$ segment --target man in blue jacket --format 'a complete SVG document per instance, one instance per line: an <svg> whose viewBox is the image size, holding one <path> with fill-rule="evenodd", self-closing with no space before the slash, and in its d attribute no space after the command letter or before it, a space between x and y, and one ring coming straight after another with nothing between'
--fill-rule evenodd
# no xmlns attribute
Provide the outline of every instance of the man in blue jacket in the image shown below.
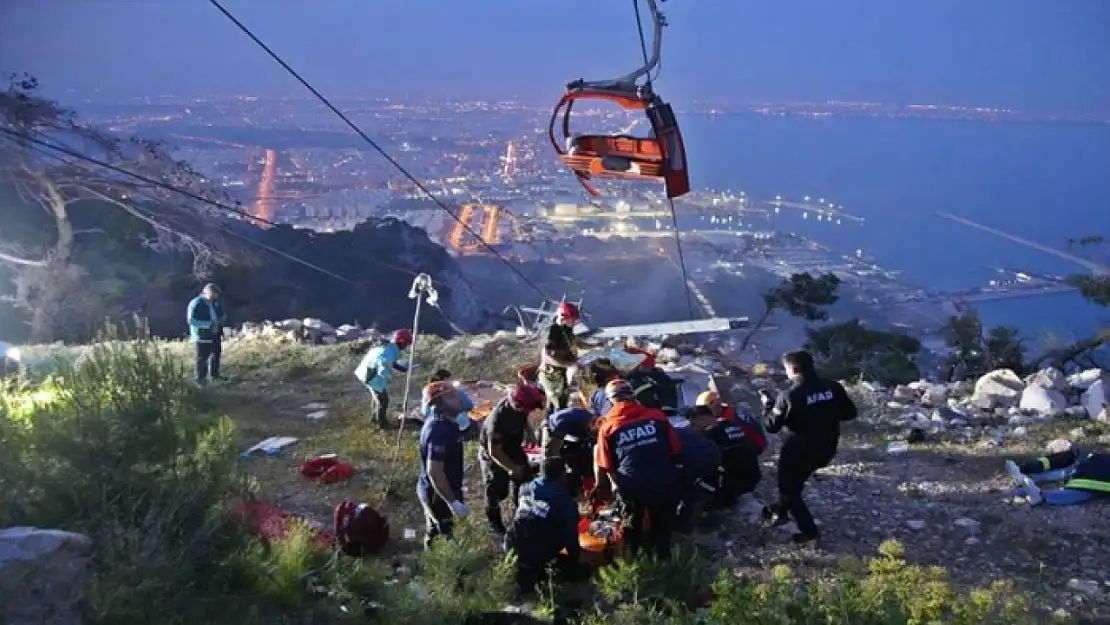
<svg viewBox="0 0 1110 625"><path fill-rule="evenodd" d="M375 400L375 415L378 426L383 429L388 428L388 412L390 400L388 388L393 371L406 372L408 368L399 362L401 352L413 343L413 334L408 328L395 331L389 343L371 348L355 370L355 376L369 389Z"/></svg>
<svg viewBox="0 0 1110 625"><path fill-rule="evenodd" d="M681 467L678 492L679 500L675 527L679 532L688 533L692 531L699 515L707 500L716 493L721 481L721 452L714 442L691 424L674 430L682 444L682 453L676 460Z"/></svg>
<svg viewBox="0 0 1110 625"><path fill-rule="evenodd" d="M532 593L549 565L553 565L560 576L573 576L582 569L578 566L580 554L578 531L579 514L577 505L566 483L566 466L561 458L548 458L543 463L540 476L522 487L515 517L505 537L504 548L516 554L516 580L521 593Z"/></svg>
<svg viewBox="0 0 1110 625"><path fill-rule="evenodd" d="M421 461L421 470L417 485L417 495L424 513L426 525L424 544L425 549L431 549L434 539L440 536L451 539L455 517L463 518L469 514L469 509L463 502L463 487L464 467L463 442L456 420L461 408L461 402L453 386L445 382L435 382L424 388L421 401L429 407L429 416L425 421L419 437L419 450Z"/></svg>
<svg viewBox="0 0 1110 625"><path fill-rule="evenodd" d="M189 326L190 338L196 349L195 374L197 386L204 386L209 379L215 381L221 380L220 363L222 348L222 332L227 320L225 311L219 301L220 289L213 282L205 285L200 294L191 300L187 308L187 322Z"/></svg>

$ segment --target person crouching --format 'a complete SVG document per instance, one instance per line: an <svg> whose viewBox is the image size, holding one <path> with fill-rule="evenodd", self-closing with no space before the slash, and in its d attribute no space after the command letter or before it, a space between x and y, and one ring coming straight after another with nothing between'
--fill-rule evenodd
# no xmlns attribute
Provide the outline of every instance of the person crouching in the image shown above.
<svg viewBox="0 0 1110 625"><path fill-rule="evenodd" d="M614 405L600 423L595 458L599 489L606 481L612 486L622 504L627 522L624 528L624 542L633 553L649 546L660 559L668 559L671 551L671 534L677 503L676 488L679 476L674 460L682 453L682 445L668 419L661 411L648 408L634 401L634 390L627 381L618 379L608 383L605 392Z"/></svg>
<svg viewBox="0 0 1110 625"><path fill-rule="evenodd" d="M479 436L480 447L478 457L484 485L487 520L493 533L500 536L506 534L500 506L505 499L511 497L515 505L520 487L534 476L523 446L530 413L547 405L547 399L542 389L535 385L522 383L517 385L510 394L499 402L484 421Z"/></svg>
<svg viewBox="0 0 1110 625"><path fill-rule="evenodd" d="M593 463L594 431L596 418L590 411L580 408L569 408L555 413L548 418L545 428L545 457L555 457L562 458L568 470L568 485L572 493L576 495L582 492L584 479L593 475Z"/></svg>
<svg viewBox="0 0 1110 625"><path fill-rule="evenodd" d="M516 555L516 582L522 594L532 592L549 566L553 567L559 578L578 578L585 570L579 563L580 551L578 533L579 511L566 481L566 466L561 458L548 458L543 463L540 476L522 487L515 516L505 536L504 548Z"/></svg>
<svg viewBox="0 0 1110 625"><path fill-rule="evenodd" d="M675 530L686 533L692 531L695 523L705 505L718 491L721 479L721 453L717 446L698 429L691 424L674 430L682 444L682 453L678 460L680 471L679 495L680 499L677 512Z"/></svg>
<svg viewBox="0 0 1110 625"><path fill-rule="evenodd" d="M758 427L742 419L732 418L724 413L717 413L708 405L698 405L690 413L691 426L703 432L707 438L715 444L720 451L722 471L721 485L714 497L714 507L733 507L741 496L753 492L761 479L760 455L766 445L766 441Z"/></svg>

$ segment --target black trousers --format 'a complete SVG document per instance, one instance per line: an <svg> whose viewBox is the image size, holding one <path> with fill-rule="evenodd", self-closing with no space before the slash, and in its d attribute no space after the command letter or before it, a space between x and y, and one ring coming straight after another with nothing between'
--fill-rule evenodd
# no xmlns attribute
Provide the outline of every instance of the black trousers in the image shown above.
<svg viewBox="0 0 1110 625"><path fill-rule="evenodd" d="M806 481L818 470L828 465L835 454L835 450L814 450L796 439L790 439L781 449L778 466L778 480L779 502L771 509L781 516L792 516L801 534L817 535L818 530L811 513L806 505L802 494Z"/></svg>
<svg viewBox="0 0 1110 625"><path fill-rule="evenodd" d="M714 499L714 505L725 507L734 505L740 496L754 491L762 477L758 453L754 449L750 452L746 452L728 460L722 474L721 485Z"/></svg>
<svg viewBox="0 0 1110 625"><path fill-rule="evenodd" d="M480 469L482 475L486 508L486 516L492 531L499 534L507 533L501 511L501 503L511 497L514 507L517 503L521 484L512 479L509 473L494 461L484 450L480 450L478 456ZM522 449L518 450L507 449L513 462L523 465L528 465L527 456Z"/></svg>
<svg viewBox="0 0 1110 625"><path fill-rule="evenodd" d="M625 519L623 531L624 543L635 556L647 549L660 559L669 559L671 552L671 540L678 500L674 487L646 492L621 492L620 497Z"/></svg>
<svg viewBox="0 0 1110 625"><path fill-rule="evenodd" d="M430 549L434 539L440 535L449 540L452 536L454 521L453 513L448 502L444 500L431 488L422 488L418 486L417 493L425 518L426 531L423 544L425 549Z"/></svg>
<svg viewBox="0 0 1110 625"><path fill-rule="evenodd" d="M383 429L388 428L388 414L390 402L390 397L387 388L380 391L375 391L371 389L370 391L374 399L375 407L374 417L378 426Z"/></svg>
<svg viewBox="0 0 1110 625"><path fill-rule="evenodd" d="M222 339L216 338L209 342L205 342L197 341L195 344L196 348L195 377L198 382L203 382L208 379L220 379L220 362L222 350Z"/></svg>
<svg viewBox="0 0 1110 625"><path fill-rule="evenodd" d="M693 531L694 525L706 505L720 490L720 483L719 474L715 474L692 478L688 477L681 482L679 489L679 499L676 511L674 530L687 533ZM701 482L715 489L712 493L704 488Z"/></svg>

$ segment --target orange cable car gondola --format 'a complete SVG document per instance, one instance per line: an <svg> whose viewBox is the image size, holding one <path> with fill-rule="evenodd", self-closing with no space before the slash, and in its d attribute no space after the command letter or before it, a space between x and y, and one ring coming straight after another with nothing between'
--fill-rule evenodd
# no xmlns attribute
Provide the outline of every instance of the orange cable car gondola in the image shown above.
<svg viewBox="0 0 1110 625"><path fill-rule="evenodd" d="M673 199L689 192L690 186L684 144L673 109L653 92L649 74L658 66L661 52L661 36L665 21L654 0L646 0L654 22L654 46L652 56L636 71L611 81L592 81L578 80L567 84L566 91L554 109L549 127L550 140L561 160L575 175L591 195L601 195L589 182L594 177L644 181L660 181L664 183L667 197ZM644 110L651 127L651 136L644 138L625 135L575 134L570 130L573 105L579 100L603 100L615 103L625 110ZM561 138L556 131L561 118ZM644 84L638 84L639 78L648 77Z"/></svg>

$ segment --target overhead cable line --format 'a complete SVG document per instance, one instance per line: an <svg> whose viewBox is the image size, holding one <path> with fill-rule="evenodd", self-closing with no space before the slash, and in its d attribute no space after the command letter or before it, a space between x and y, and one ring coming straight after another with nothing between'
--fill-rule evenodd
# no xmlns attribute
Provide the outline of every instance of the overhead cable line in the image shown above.
<svg viewBox="0 0 1110 625"><path fill-rule="evenodd" d="M263 218L257 217L240 208L211 199L197 193L137 173L96 158L88 156L70 148L56 145L31 136L4 128L0 128L0 132L14 142L26 142L38 147L36 151L49 157L64 161L55 154L42 150L45 148L145 183L189 198L215 208L249 218L253 221L272 226L280 225ZM230 235L241 239L253 245L348 284L357 285L366 284L373 281L357 282L320 266L221 226L220 230ZM416 276L418 272L369 257L368 261L393 270Z"/></svg>
<svg viewBox="0 0 1110 625"><path fill-rule="evenodd" d="M690 284L681 241L681 231L677 217L674 199L668 197L668 202L675 235L675 240L681 275L689 313L691 319L700 317L695 306L693 290ZM649 64L649 58L640 7L639 0L632 0L641 50L645 65ZM645 84L650 93L652 90L652 78L649 72L646 79Z"/></svg>
<svg viewBox="0 0 1110 625"><path fill-rule="evenodd" d="M293 68L280 56L239 20L217 0L208 0L217 9L266 53L288 73L300 83L353 131L384 158L423 193L474 237L490 252L527 285L535 291L546 301L546 296L540 288L486 241L412 174L319 91Z"/></svg>

